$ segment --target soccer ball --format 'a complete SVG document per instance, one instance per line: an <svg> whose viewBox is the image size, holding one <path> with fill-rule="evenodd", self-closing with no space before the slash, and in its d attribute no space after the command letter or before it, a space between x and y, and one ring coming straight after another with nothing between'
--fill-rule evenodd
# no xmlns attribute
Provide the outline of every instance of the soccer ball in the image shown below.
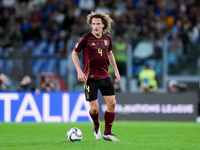
<svg viewBox="0 0 200 150"><path fill-rule="evenodd" d="M70 129L69 129L66 135L67 137L69 142L77 142L81 141L82 137L82 133L81 130L75 127L74 127Z"/></svg>

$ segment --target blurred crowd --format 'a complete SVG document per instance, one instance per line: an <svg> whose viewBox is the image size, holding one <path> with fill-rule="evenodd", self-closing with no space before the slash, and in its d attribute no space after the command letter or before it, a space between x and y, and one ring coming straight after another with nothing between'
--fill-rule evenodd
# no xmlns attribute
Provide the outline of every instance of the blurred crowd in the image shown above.
<svg viewBox="0 0 200 150"><path fill-rule="evenodd" d="M157 75L162 75L162 60L164 48L164 43L167 47L167 55L168 65L176 64L179 59L188 53L187 43L195 45L200 41L199 30L200 32L200 1L196 0L70 0L0 0L0 56L6 56L12 53L21 46L26 47L22 50L32 50L33 55L37 56L43 54L47 54L52 55L56 54L61 55L66 55L70 54L79 37L91 30L87 22L86 16L92 11L96 11L99 10L110 15L113 20L111 33L113 40L114 52L119 69L123 81L123 76L126 76L127 69L126 66L127 57L126 52L128 43L132 46L132 76L138 76L141 70L145 68L145 63L151 64ZM67 62L64 59L61 63L62 68L58 74L64 76L70 73L70 66L65 66ZM40 61L35 62L37 67L33 68L33 74L37 75L43 67L38 67L42 62ZM48 64L51 64L52 69L56 69L53 61L49 61Z"/></svg>

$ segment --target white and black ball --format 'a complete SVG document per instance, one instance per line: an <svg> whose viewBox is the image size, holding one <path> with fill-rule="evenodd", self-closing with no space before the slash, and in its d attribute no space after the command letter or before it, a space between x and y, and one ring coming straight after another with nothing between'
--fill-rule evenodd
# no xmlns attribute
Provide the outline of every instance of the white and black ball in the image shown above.
<svg viewBox="0 0 200 150"><path fill-rule="evenodd" d="M80 142L82 138L83 135L82 134L81 130L75 127L72 128L68 130L66 135L68 139L69 142Z"/></svg>

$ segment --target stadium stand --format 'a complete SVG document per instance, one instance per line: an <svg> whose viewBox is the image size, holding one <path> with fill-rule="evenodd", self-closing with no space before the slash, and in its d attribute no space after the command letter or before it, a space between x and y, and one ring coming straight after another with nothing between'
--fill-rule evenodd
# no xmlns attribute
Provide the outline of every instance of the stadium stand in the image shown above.
<svg viewBox="0 0 200 150"><path fill-rule="evenodd" d="M126 44L131 46L131 51L133 56L129 62L133 62L127 70L132 70L130 76L136 78L147 62L152 65L156 73L161 79L158 86L161 87L163 73L165 73L163 66L167 62L167 74L172 75L197 75L197 61L200 55L199 50L199 42L200 38L199 34L200 26L200 1L196 0L113 0L76 0L72 1L58 0L4 0L0 0L0 72L5 74L15 81L27 74L37 78L41 73L46 72L52 73L56 76L61 77L65 83L70 85L68 89L69 91L77 90L78 82L74 82L76 73L69 58L74 45L79 37L85 33L90 32L90 28L87 24L86 16L91 11L100 10L109 14L114 21L112 25L112 29L111 33L114 40L119 35L126 41ZM148 56L143 57L146 52L146 46L149 50ZM36 81L35 86L39 86Z"/></svg>

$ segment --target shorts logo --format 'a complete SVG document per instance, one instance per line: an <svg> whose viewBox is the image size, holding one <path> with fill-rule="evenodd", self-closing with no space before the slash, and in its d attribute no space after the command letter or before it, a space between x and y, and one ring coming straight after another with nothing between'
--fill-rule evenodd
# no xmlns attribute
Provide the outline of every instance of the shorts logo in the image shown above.
<svg viewBox="0 0 200 150"><path fill-rule="evenodd" d="M91 45L91 46L95 46L95 45L94 41Z"/></svg>
<svg viewBox="0 0 200 150"><path fill-rule="evenodd" d="M108 41L106 40L104 40L105 47L106 46L108 45Z"/></svg>
<svg viewBox="0 0 200 150"><path fill-rule="evenodd" d="M87 94L87 99L89 99L89 94Z"/></svg>

